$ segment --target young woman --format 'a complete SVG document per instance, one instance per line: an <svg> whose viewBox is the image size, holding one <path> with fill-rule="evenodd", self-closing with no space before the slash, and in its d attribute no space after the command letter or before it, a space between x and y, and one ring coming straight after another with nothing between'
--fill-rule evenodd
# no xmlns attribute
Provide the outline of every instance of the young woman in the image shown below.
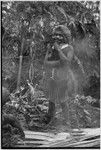
<svg viewBox="0 0 101 150"><path fill-rule="evenodd" d="M47 80L47 85L49 101L49 109L48 111L46 123L49 123L54 115L55 113L55 104L57 100L60 105L61 105L63 113L66 122L70 127L69 121L68 104L68 99L69 99L76 93L77 87L77 82L70 67L71 62L73 58L74 52L73 47L71 45L64 43L59 44L58 41L54 43L53 48L58 51L59 57L59 59L58 60L54 60L50 61L50 54L47 50L47 53L45 58L44 65L46 68L46 70L48 70L47 68L49 68L50 69L52 73L51 75Z"/></svg>

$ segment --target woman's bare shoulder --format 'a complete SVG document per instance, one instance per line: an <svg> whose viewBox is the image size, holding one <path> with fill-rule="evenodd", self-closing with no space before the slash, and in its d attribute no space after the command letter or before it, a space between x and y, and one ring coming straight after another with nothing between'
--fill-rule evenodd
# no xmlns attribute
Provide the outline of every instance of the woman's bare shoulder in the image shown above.
<svg viewBox="0 0 101 150"><path fill-rule="evenodd" d="M66 46L62 48L62 52L66 55L69 54L67 53L71 51L72 53L74 50L72 46L71 45L67 45L69 46Z"/></svg>

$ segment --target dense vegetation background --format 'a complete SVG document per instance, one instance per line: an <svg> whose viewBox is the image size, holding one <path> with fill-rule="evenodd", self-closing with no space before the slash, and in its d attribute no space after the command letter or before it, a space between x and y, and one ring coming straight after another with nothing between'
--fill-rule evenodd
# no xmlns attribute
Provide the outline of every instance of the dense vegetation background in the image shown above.
<svg viewBox="0 0 101 150"><path fill-rule="evenodd" d="M12 2L2 2L2 65L2 86L9 90L11 102L4 106L3 111L9 114L18 115L17 117L20 118L24 128L33 129L34 131L36 117L32 115L39 113L39 117L47 111L48 107L47 101L43 95L44 95L42 88L43 69L43 63L44 59L47 49L47 43L51 43L51 36L52 32L56 26L61 25L66 25L70 29L72 38L72 44L74 48L76 56L78 57L80 63L83 66L85 79L81 88L83 97L78 96L77 98L80 100L80 104L84 102L90 103L91 106L98 107L100 106L100 10L99 6L101 1L92 2L94 1L71 2L73 1L51 1L36 1L16 2L10 1ZM74 63L73 68L81 82L82 78L82 73L78 69L78 65ZM88 123L90 127L96 126L97 122L94 124ZM15 107L20 113L14 112ZM84 124L80 126L86 127L87 122ZM93 115L97 114L93 109ZM83 117L85 113L85 119L87 114L84 111ZM5 101L5 97L1 100ZM33 102L33 108L31 106ZM91 109L88 107L88 111ZM78 70L76 73L75 70Z"/></svg>

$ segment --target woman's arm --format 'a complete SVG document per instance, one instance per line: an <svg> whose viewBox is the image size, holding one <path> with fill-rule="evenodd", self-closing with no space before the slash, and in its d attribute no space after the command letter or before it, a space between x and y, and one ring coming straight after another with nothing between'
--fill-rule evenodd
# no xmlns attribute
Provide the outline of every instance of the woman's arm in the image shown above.
<svg viewBox="0 0 101 150"><path fill-rule="evenodd" d="M60 59L67 61L67 57L65 55L62 51L59 45L55 42L54 45L55 49L59 52Z"/></svg>
<svg viewBox="0 0 101 150"><path fill-rule="evenodd" d="M50 61L48 60L49 56L49 52L47 51L44 62L44 64L50 67L54 67L60 63L60 61L59 60L55 61Z"/></svg>
<svg viewBox="0 0 101 150"><path fill-rule="evenodd" d="M61 47L56 43L54 45L57 50L58 50L60 58L64 61L71 61L73 57L74 51L72 47L73 46L68 45L65 49L65 55L64 53L62 49L63 48L59 48Z"/></svg>

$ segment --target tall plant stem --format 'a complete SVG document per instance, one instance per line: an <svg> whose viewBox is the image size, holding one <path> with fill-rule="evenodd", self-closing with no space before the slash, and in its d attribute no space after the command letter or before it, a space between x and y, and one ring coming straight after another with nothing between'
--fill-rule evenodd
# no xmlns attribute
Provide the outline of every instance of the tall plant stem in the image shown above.
<svg viewBox="0 0 101 150"><path fill-rule="evenodd" d="M24 41L25 39L23 37L22 41L21 50L19 63L19 68L18 73L17 86L17 91L19 89L20 85L21 76L22 64L23 55L22 54L24 45Z"/></svg>

